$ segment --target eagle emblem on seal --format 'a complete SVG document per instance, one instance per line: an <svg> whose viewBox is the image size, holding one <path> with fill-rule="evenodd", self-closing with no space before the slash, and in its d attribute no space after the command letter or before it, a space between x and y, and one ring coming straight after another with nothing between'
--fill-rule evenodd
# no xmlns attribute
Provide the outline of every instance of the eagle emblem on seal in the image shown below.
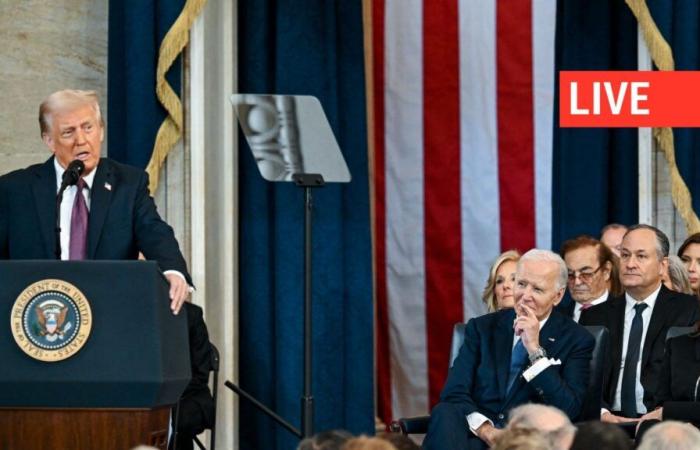
<svg viewBox="0 0 700 450"><path fill-rule="evenodd" d="M66 318L68 311L68 307L59 301L53 300L48 300L35 307L35 312L38 324L40 328L39 334L49 342L53 342L59 339L63 339L66 332L72 328L72 324L70 321L66 322Z"/></svg>

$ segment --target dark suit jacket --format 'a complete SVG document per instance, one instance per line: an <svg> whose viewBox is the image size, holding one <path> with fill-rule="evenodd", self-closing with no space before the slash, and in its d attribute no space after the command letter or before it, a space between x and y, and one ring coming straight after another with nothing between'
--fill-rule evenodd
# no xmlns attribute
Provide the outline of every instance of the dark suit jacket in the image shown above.
<svg viewBox="0 0 700 450"><path fill-rule="evenodd" d="M539 343L546 350L548 357L561 360L561 365L552 365L539 374L528 383L522 376L517 379L512 389L506 393L513 339L513 323L515 315L514 309L507 309L469 320L466 327L464 343L449 373L440 401L457 404L463 417L477 411L493 421L496 426L503 426L509 409L528 402L544 403L562 409L573 421L579 415L588 383L589 365L595 340L585 329L554 310L540 332Z"/></svg>
<svg viewBox="0 0 700 450"><path fill-rule="evenodd" d="M696 386L700 373L700 335L687 335L674 338L668 341L658 388L655 397L656 405L664 407L664 420L674 420L689 421L700 425L700 404L696 403L696 387L698 387L698 398L700 398L700 386Z"/></svg>
<svg viewBox="0 0 700 450"><path fill-rule="evenodd" d="M193 448L192 440L196 435L213 426L215 412L214 401L208 385L211 368L211 347L208 333L201 308L186 301L184 307L187 317L190 355L192 378L181 397L178 404L179 409L177 430L178 434L176 450L184 450ZM172 417L175 418L176 414L174 409Z"/></svg>
<svg viewBox="0 0 700 450"><path fill-rule="evenodd" d="M555 310L564 315L568 317L573 319L576 302L572 299L567 303L562 302L554 308ZM606 301L612 299L609 293Z"/></svg>
<svg viewBox="0 0 700 450"><path fill-rule="evenodd" d="M147 259L157 261L162 270L178 270L192 284L187 268L171 227L162 220L148 191L148 176L141 170L103 157L97 167L92 189L88 227L88 259L102 259L113 260L136 259L140 251ZM0 259L55 259L55 222L56 177L53 156L47 162L6 174L0 178Z"/></svg>
<svg viewBox="0 0 700 450"><path fill-rule="evenodd" d="M692 296L671 291L662 285L653 310L642 351L641 374L640 378L644 391L644 403L648 410L652 409L654 405L654 395L657 389L664 356L665 340L668 329L673 326L691 326L699 319L698 299ZM607 327L610 333L610 357L606 359L609 363L604 370L603 402L606 407L610 408L613 403L622 360L622 351L624 331L624 318L626 301L624 295L590 308L583 313L579 322L583 325L599 325Z"/></svg>

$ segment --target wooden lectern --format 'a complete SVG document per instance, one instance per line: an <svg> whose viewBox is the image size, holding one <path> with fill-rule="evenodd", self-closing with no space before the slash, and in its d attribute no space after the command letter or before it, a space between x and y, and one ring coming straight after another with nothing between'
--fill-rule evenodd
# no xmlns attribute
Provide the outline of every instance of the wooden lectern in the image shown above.
<svg viewBox="0 0 700 450"><path fill-rule="evenodd" d="M73 262L49 261L0 261L0 450L17 449L127 450L142 443L166 450L171 408L183 392L191 377L185 311L176 316L170 313L167 282L155 262L135 261L95 261Z"/></svg>

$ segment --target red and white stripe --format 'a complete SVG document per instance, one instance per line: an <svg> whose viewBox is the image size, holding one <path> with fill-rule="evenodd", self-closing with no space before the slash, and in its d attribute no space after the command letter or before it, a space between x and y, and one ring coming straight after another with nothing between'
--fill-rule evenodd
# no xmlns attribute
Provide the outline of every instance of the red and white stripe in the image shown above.
<svg viewBox="0 0 700 450"><path fill-rule="evenodd" d="M551 182L553 110L555 2L550 0L471 1L443 0L372 0L373 141L377 318L377 373L379 414L384 420L427 413L437 400L446 376L453 324L486 312L480 296L492 261L502 251L513 247L524 251L534 246L549 248L551 241Z"/></svg>

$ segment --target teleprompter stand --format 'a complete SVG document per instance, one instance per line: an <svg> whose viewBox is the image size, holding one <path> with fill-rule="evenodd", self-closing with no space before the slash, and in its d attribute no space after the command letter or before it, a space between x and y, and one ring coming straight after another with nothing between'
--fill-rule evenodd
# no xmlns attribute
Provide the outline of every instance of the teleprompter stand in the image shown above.
<svg viewBox="0 0 700 450"><path fill-rule="evenodd" d="M238 386L227 380L225 385L258 408L290 432L300 438L313 436L314 401L312 393L312 219L313 203L312 189L324 186L326 182L350 182L350 173L319 102L315 97L238 94L231 97L242 129L263 178L269 181L288 181L304 189L304 284L303 333L303 391L301 399L301 431Z"/></svg>

